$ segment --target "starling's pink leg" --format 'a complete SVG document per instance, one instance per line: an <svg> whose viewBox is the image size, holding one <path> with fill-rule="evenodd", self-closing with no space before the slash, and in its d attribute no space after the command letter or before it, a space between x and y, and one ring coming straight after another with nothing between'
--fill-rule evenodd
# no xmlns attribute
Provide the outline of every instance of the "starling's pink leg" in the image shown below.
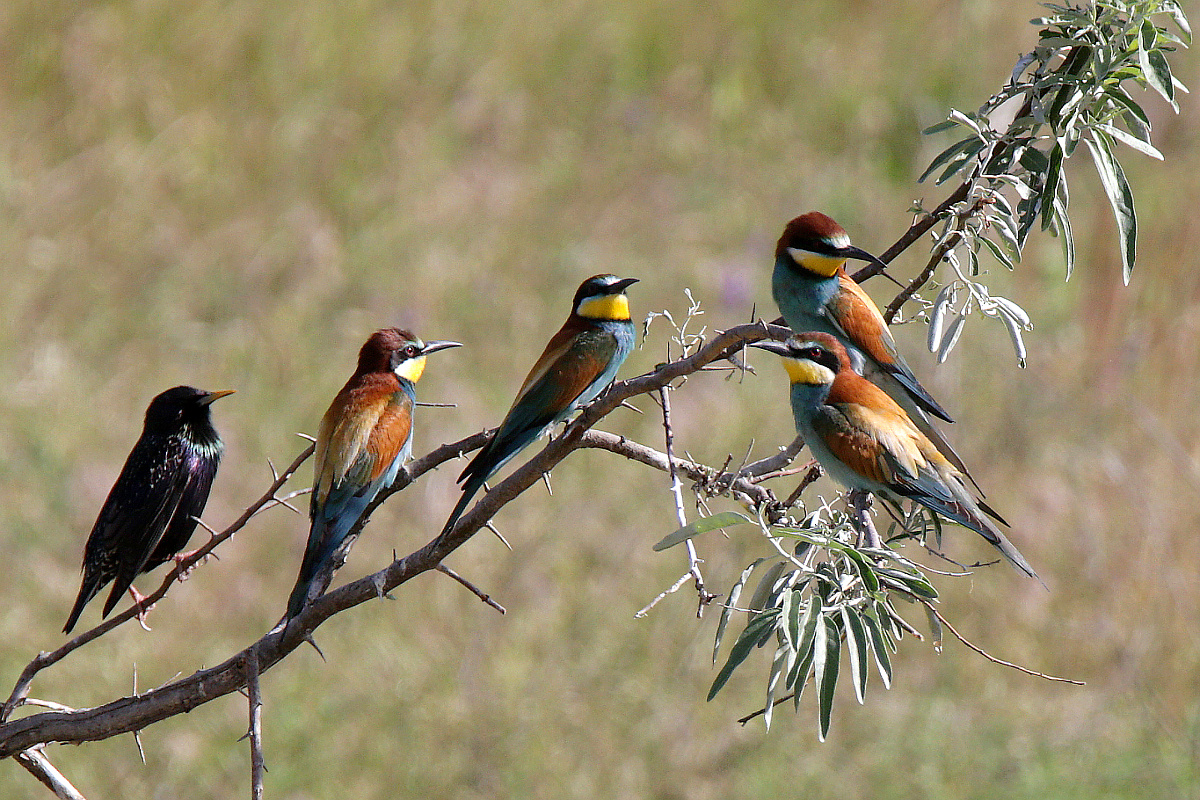
<svg viewBox="0 0 1200 800"><path fill-rule="evenodd" d="M146 631L152 631L146 622L146 616L153 607L153 604L146 606L142 606L147 597L139 592L131 585L129 588L129 592L138 610L136 616L139 625Z"/></svg>

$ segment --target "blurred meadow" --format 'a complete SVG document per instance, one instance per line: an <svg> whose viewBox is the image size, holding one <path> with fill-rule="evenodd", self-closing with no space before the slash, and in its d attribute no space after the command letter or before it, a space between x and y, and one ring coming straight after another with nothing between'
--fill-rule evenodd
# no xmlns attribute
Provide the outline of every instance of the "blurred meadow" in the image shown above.
<svg viewBox="0 0 1200 800"><path fill-rule="evenodd" d="M303 447L370 331L393 323L468 346L431 358L418 395L458 409L420 409L416 453L496 423L584 277L601 271L642 278L630 292L635 312L686 310L685 286L701 303L710 329L773 314L768 282L774 241L787 218L818 207L840 220L860 247L881 252L905 230L914 198L934 204L950 191L914 181L948 139L918 135L952 106L972 110L1006 79L1018 54L1034 44L1036 4L1001 0L675 3L658 0L346 2L10 0L0 6L0 246L6 264L0 308L0 526L0 679L4 693L37 650L54 648L78 585L82 543L157 391L181 383L238 392L213 408L228 449L205 519L224 528ZM958 417L952 435L1050 591L1001 566L941 584L944 610L962 633L995 655L1088 685L1053 684L989 663L949 638L943 652L906 638L890 692L873 681L863 708L843 685L829 742L817 743L815 709L777 714L771 732L735 720L761 706L769 653L757 654L711 704L713 611L697 622L690 587L636 620L633 614L686 569L681 552L649 549L675 525L667 478L601 452L578 452L555 470L553 498L537 486L496 517L514 552L484 531L447 561L509 608L503 618L440 574L426 575L325 625L317 634L328 663L305 647L263 677L267 797L294 800L415 797L466 798L1200 798L1200 402L1200 233L1190 213L1200 202L1197 106L1184 95L1181 115L1146 97L1165 164L1122 152L1140 212L1139 265L1124 288L1112 216L1084 152L1070 164L1079 264L1066 284L1058 241L1037 235L1015 273L994 267L989 283L1032 313L1028 369L1018 369L1001 324L973 320L947 365L935 366L917 324L901 329L905 353L924 382ZM308 520L278 508L260 516L150 614L151 634L129 624L41 675L32 694L82 708L162 682L226 658L277 621L298 566ZM142 731L145 766L130 735L48 754L88 798L227 798L247 794L246 701L236 694ZM674 395L677 447L708 463L768 454L793 436L782 370L760 354L757 376L698 375ZM358 577L432 537L456 498L453 463L395 497L375 515L342 575ZM766 542L739 529L699 541L710 588L723 593ZM661 448L658 409L643 398L644 417L618 410L601 427ZM640 374L664 359L668 328L659 320L622 374ZM50 794L14 763L0 764L0 797L41 798ZM951 549L966 558L987 555L970 532L950 529ZM1179 79L1196 88L1196 60L1186 51L1173 60ZM921 243L900 259L897 275L914 275L927 255Z"/></svg>

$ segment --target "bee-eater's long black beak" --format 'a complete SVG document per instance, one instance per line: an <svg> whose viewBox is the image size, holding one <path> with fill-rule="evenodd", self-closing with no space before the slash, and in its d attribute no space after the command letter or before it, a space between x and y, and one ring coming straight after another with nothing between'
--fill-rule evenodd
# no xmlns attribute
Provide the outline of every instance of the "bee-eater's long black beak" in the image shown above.
<svg viewBox="0 0 1200 800"><path fill-rule="evenodd" d="M635 278L626 278L611 284L610 291L613 294L621 293L630 286L635 283L639 282L639 279Z"/></svg>
<svg viewBox="0 0 1200 800"><path fill-rule="evenodd" d="M838 249L837 255L847 258L853 258L877 265L886 270L888 265L872 254L853 245Z"/></svg>
<svg viewBox="0 0 1200 800"><path fill-rule="evenodd" d="M200 405L206 406L221 398L235 393L235 390L223 390L206 393L208 394L199 400Z"/></svg>
<svg viewBox="0 0 1200 800"><path fill-rule="evenodd" d="M447 340L436 340L425 343L420 354L425 355L442 350L463 346L461 343Z"/></svg>
<svg viewBox="0 0 1200 800"><path fill-rule="evenodd" d="M791 355L791 351L789 347L786 343L773 340L763 340L750 343L750 346L765 350L781 356L787 357Z"/></svg>

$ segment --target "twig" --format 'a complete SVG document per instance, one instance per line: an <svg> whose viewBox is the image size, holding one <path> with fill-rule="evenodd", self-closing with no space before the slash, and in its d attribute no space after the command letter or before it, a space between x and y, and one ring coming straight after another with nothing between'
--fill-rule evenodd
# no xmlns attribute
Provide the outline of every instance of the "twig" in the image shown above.
<svg viewBox="0 0 1200 800"><path fill-rule="evenodd" d="M635 613L635 618L643 618L662 600L669 595L675 593L685 584L694 577L690 570L685 573L670 587L659 593L651 602Z"/></svg>
<svg viewBox="0 0 1200 800"><path fill-rule="evenodd" d="M673 433L670 416L669 385L664 385L659 391L663 420L665 443L665 450L678 523L681 528L688 524L684 507L681 483L676 469L673 451ZM689 562L688 573L694 581L698 597L697 618L702 618L704 608L716 597L706 591L702 575L699 566L700 562L693 543L690 538L685 541ZM639 614L647 610L658 602L657 599Z"/></svg>
<svg viewBox="0 0 1200 800"><path fill-rule="evenodd" d="M262 748L261 719L262 706L257 653L253 647L248 649L245 661L249 712L249 725L247 736L249 740L251 773L251 800L262 800L264 776L266 769Z"/></svg>
<svg viewBox="0 0 1200 800"><path fill-rule="evenodd" d="M813 483L822 475L823 471L820 465L814 459L808 468L807 472L796 487L784 502L784 508L790 508L798 501L800 496L807 487Z"/></svg>
<svg viewBox="0 0 1200 800"><path fill-rule="evenodd" d="M962 229L968 219L981 211L986 204L984 198L978 198L969 206L955 215L954 228L934 249L923 270L889 303L884 312L884 319L889 325L893 322L901 307L930 280L937 267L948 254L963 240Z"/></svg>
<svg viewBox="0 0 1200 800"><path fill-rule="evenodd" d="M851 517L855 528L863 538L866 547L876 549L882 548L882 543L871 516L872 495L868 492L860 489L853 489L848 494L846 499L851 513Z"/></svg>
<svg viewBox="0 0 1200 800"><path fill-rule="evenodd" d="M743 726L754 719L766 713L766 707L757 710L737 720L737 722ZM772 708L788 701L792 700L795 696L795 692L791 692L785 696L776 698L771 705Z"/></svg>
<svg viewBox="0 0 1200 800"><path fill-rule="evenodd" d="M87 800L84 796L54 767L40 750L30 749L16 754L15 758L21 765L62 800Z"/></svg>
<svg viewBox="0 0 1200 800"><path fill-rule="evenodd" d="M506 614L506 609L488 595L453 570L443 564L438 564L436 569L454 579L478 597L485 604L495 609L502 615Z"/></svg>
<svg viewBox="0 0 1200 800"><path fill-rule="evenodd" d="M1011 668L1028 675L1054 682L1061 682L1079 686L1085 686L1086 682L1067 678L1054 676L1026 668L1017 664L1000 659L988 653L962 636L931 603L921 601L924 606L964 645L993 663Z"/></svg>

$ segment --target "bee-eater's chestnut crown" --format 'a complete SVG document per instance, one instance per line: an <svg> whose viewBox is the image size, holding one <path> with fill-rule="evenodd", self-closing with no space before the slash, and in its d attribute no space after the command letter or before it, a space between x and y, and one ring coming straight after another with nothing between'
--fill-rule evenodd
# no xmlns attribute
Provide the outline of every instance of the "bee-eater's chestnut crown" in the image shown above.
<svg viewBox="0 0 1200 800"><path fill-rule="evenodd" d="M393 358L397 355L410 358L420 356L422 343L414 334L406 330L392 327L378 330L369 337L360 349L358 365L358 373L363 374L391 371L394 367Z"/></svg>
<svg viewBox="0 0 1200 800"><path fill-rule="evenodd" d="M456 341L431 341L426 343L409 331L397 328L384 328L373 333L360 349L357 374L364 375L374 373L391 372L414 383L418 380L423 372L426 355L444 349L462 346Z"/></svg>
<svg viewBox="0 0 1200 800"><path fill-rule="evenodd" d="M788 254L790 250L803 250L829 256L838 255L839 251L850 245L850 238L844 229L832 218L818 211L812 211L795 218L788 222L777 243L776 257Z"/></svg>

